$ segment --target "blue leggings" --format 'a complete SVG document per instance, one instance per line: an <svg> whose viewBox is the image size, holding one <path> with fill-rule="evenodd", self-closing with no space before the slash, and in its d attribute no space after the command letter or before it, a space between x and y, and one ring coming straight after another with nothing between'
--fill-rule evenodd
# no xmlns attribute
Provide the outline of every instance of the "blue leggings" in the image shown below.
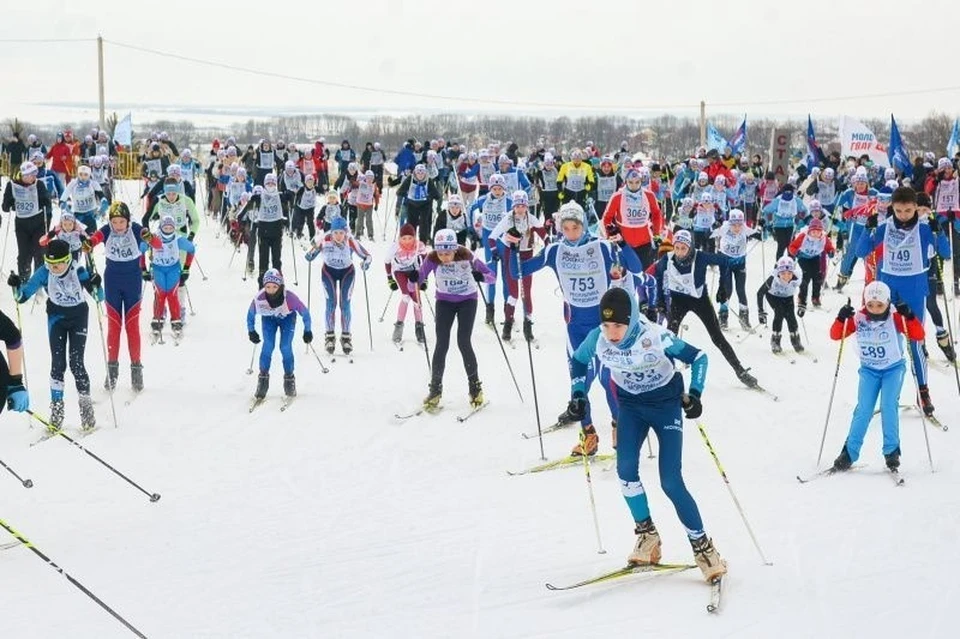
<svg viewBox="0 0 960 639"><path fill-rule="evenodd" d="M341 310L341 332L350 334L351 320L351 300L355 277L355 269L353 265L343 269L331 268L325 265L322 269L322 282L324 287L326 299L325 322L327 332L333 332L335 327L335 315L338 304Z"/></svg>
<svg viewBox="0 0 960 639"><path fill-rule="evenodd" d="M865 230L865 226L861 224L857 224L851 220L848 221L849 233L849 237L846 249L843 255L840 270L840 274L848 278L851 276L857 260L856 249L860 237Z"/></svg>
<svg viewBox="0 0 960 639"><path fill-rule="evenodd" d="M682 474L683 421L679 398L659 403L645 403L638 397L621 390L618 426L617 469L623 495L635 521L640 522L650 517L648 499L639 476L639 461L643 444L651 428L656 433L659 445L658 454L659 475L662 489L674 505L677 515L690 538L698 538L704 534L702 519L695 501L685 485Z"/></svg>
<svg viewBox="0 0 960 639"><path fill-rule="evenodd" d="M294 357L292 345L296 323L296 314L292 313L281 319L270 316L261 317L263 337L263 343L259 361L261 373L269 372L273 353L276 342L276 335L279 330L280 337L279 348L281 354L284 372L286 374L294 374Z"/></svg>
<svg viewBox="0 0 960 639"><path fill-rule="evenodd" d="M873 416L873 412L879 396L883 439L883 454L886 455L900 448L898 403L905 373L905 365L902 360L898 364L881 371L861 366L859 370L858 402L853 414L849 433L846 442L846 448L851 460L856 461L859 457L865 434Z"/></svg>
<svg viewBox="0 0 960 639"><path fill-rule="evenodd" d="M903 302L908 305L921 324L925 323L927 280L927 272L916 275L903 277L882 276L881 280L888 284L891 290L891 300L893 304ZM922 341L910 340L907 337L914 371L918 385L926 386L928 382L926 355L924 353Z"/></svg>

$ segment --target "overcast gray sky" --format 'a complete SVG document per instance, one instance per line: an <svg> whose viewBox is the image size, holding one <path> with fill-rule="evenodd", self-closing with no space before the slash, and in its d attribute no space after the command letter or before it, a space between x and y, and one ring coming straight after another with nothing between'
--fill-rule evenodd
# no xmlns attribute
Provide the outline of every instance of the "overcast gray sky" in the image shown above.
<svg viewBox="0 0 960 639"><path fill-rule="evenodd" d="M35 0L5 5L0 38L103 38L186 56L319 80L462 98L452 101L334 88L207 67L105 44L107 111L125 103L242 106L298 105L313 111L335 111L338 107L361 106L383 110L445 109L463 111L511 111L579 114L567 104L634 115L656 112L693 112L701 99L707 100L708 112L837 115L918 118L933 110L960 113L960 80L956 72L956 32L960 19L960 0L928 0L920 7L899 0L775 2L692 0L677 3L616 0L599 3L566 0L534 1L367 0L363 2L205 2L166 0L148 12L139 1L99 0L95 3ZM55 110L29 107L32 102L97 102L96 50L94 42L21 44L0 42L3 85L0 116L57 121ZM943 88L956 88L914 95L823 101L815 99ZM516 101L515 108L472 100Z"/></svg>

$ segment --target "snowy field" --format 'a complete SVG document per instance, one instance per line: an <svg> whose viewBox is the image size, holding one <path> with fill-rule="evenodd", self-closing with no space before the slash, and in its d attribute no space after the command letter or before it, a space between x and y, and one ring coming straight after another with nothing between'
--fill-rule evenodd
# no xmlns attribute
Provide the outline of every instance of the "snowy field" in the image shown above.
<svg viewBox="0 0 960 639"><path fill-rule="evenodd" d="M338 358L325 376L296 333L298 401L280 413L281 366L276 354L268 402L248 415L255 377L246 374L251 352L244 321L256 284L241 281L242 258L228 268L230 249L209 222L198 235L198 258L189 283L195 309L181 346L144 344L145 392L129 406L129 362L123 345L117 405L118 429L112 426L99 333L93 308L87 357L101 430L81 442L162 499L155 504L59 437L30 448L41 432L20 415L3 413L0 458L36 483L29 491L1 472L2 517L149 637L190 638L340 637L413 638L649 637L694 638L956 637L960 470L956 432L928 432L937 473L930 474L919 415L905 411L901 427L905 488L895 488L883 469L878 423L869 432L858 471L800 486L794 476L813 472L837 355L826 329L846 295L824 294L824 310L807 313L813 358L773 357L766 330L736 346L744 362L780 402L743 388L692 315L684 337L710 354L703 422L772 567L763 566L693 422L688 422L684 473L711 535L730 566L720 614L706 614L708 589L696 570L668 576L636 576L571 592L549 592L543 583L570 583L622 566L635 537L614 471L593 463L593 481L605 555L598 554L582 466L512 478L505 473L539 462L538 442L519 435L537 429L525 344L506 350L526 400L520 403L493 333L479 322L474 338L489 407L463 425L454 418L467 408L467 385L455 346L448 355L443 413L398 423L393 413L413 410L425 394L428 374L409 319L403 353L389 343L396 296L383 323L376 321L387 300L379 219L368 280L374 349L370 350L362 276L354 296L354 364ZM65 637L106 639L133 635L24 547L0 551L3 636L23 639ZM553 274L545 272L534 278L535 328L542 347L533 353L543 425L551 424L568 399L561 303ZM31 401L41 414L47 413L49 360L43 306L22 308ZM690 546L644 450L641 469L668 562L690 562ZM846 349L823 461L828 465L842 447L855 397L857 361L853 349ZM931 363L930 386L938 416L949 425L960 406L953 374ZM282 258L289 287L307 301L308 269L299 249L295 276L287 243ZM544 438L548 458L564 456L577 439L574 428ZM599 388L592 396L603 453L609 451L609 416ZM318 351L323 331L322 293L315 267L311 300ZM748 289L753 322L761 269L759 248L750 254ZM73 379L67 374L67 424L76 429L78 414ZM901 403L911 403L915 387L908 375ZM0 307L15 318L9 293L2 293ZM14 264L15 241L11 238L3 268ZM863 275L859 269L849 289L859 295ZM773 241L765 245L767 267L772 264ZM148 333L149 310L141 314L141 329ZM426 314L429 344L434 342L430 313ZM931 338L932 362L943 359ZM12 235L6 218L0 233Z"/></svg>

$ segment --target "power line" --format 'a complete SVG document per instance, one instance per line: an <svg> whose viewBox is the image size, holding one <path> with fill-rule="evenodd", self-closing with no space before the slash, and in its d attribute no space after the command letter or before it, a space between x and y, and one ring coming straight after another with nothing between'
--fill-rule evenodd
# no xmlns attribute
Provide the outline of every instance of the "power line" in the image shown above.
<svg viewBox="0 0 960 639"><path fill-rule="evenodd" d="M798 99L780 99L745 102L707 102L707 106L718 107L749 106L758 106L831 102L873 99L896 97L960 91L960 86L897 91L834 97L817 97Z"/></svg>
<svg viewBox="0 0 960 639"><path fill-rule="evenodd" d="M92 42L96 42L96 38L39 38L35 39L27 38L6 38L4 39L0 39L0 44L5 43L63 43Z"/></svg>

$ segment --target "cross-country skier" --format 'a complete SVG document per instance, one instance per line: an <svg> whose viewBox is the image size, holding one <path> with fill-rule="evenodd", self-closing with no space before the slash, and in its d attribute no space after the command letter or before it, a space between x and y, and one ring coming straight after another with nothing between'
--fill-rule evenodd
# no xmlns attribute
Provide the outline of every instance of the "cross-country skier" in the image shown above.
<svg viewBox="0 0 960 639"><path fill-rule="evenodd" d="M797 353L804 350L798 331L798 324L794 304L794 298L800 286L801 273L792 257L784 256L777 261L771 274L757 291L757 300L759 312L759 321L761 325L767 325L767 314L764 308L764 300L769 302L774 312L771 337L771 348L774 353L782 353L781 332L784 319L789 327L791 344Z"/></svg>
<svg viewBox="0 0 960 639"><path fill-rule="evenodd" d="M3 212L14 212L15 218L14 225L18 248L17 263L17 271L22 280L28 280L34 269L39 269L43 262L43 250L39 245L40 238L46 233L52 210L52 205L45 185L37 179L37 167L31 162L23 162L20 167L19 174L8 180L4 192L2 204Z"/></svg>
<svg viewBox="0 0 960 639"><path fill-rule="evenodd" d="M533 319L532 276L521 276L518 271L523 262L531 258L534 250L535 235L544 240L546 233L541 220L529 212L527 192L518 189L512 193L512 209L497 225L490 234L488 241L494 244L494 249L503 260L502 283L508 295L504 308L504 321L501 338L509 342L511 338L516 304L522 288L523 308L523 335L528 342L533 340Z"/></svg>
<svg viewBox="0 0 960 639"><path fill-rule="evenodd" d="M790 184L786 184L779 195L775 197L773 201L763 207L762 211L777 243L775 257L778 258L786 254L794 233L794 229L799 220L807 215L807 207L800 198L795 197L795 188Z"/></svg>
<svg viewBox="0 0 960 639"><path fill-rule="evenodd" d="M489 192L476 200L470 209L470 215L474 217L474 228L480 231L482 245L485 253L485 261L490 269L496 274L498 255L489 241L490 235L500 222L513 207L512 201L508 198L503 176L493 175L489 179ZM487 286L485 323L493 328L495 321L495 305L496 287L494 282ZM508 293L505 289L503 295L505 305Z"/></svg>
<svg viewBox="0 0 960 639"><path fill-rule="evenodd" d="M170 324L175 340L182 336L183 327L182 306L177 292L186 282L196 249L192 242L178 234L174 217L167 215L161 219L157 236L161 243L160 248L153 248L145 242L140 244L142 280L146 282L154 281L154 295L153 318L151 322L151 331L155 341L159 338L163 328L166 308L169 307ZM147 250L151 253L151 267L148 271L146 260ZM181 251L187 255L181 267Z"/></svg>
<svg viewBox="0 0 960 639"><path fill-rule="evenodd" d="M856 251L860 236L864 231L866 220L866 204L873 198L877 197L877 191L869 187L869 180L865 167L859 167L854 174L851 187L845 190L837 199L836 214L842 218L847 229L847 237L849 245L843 256L836 286L836 290L841 290L851 276L858 257ZM853 208L864 213L855 215L845 215ZM838 235L837 249L843 249L842 237Z"/></svg>
<svg viewBox="0 0 960 639"><path fill-rule="evenodd" d="M789 255L795 258L802 272L797 309L797 316L804 317L807 307L806 303L808 291L812 282L812 296L811 301L814 308L821 308L820 294L823 283L823 261L824 257L833 258L834 248L832 243L825 231L823 221L819 218L812 218L805 230L798 233L791 243L788 249Z"/></svg>
<svg viewBox="0 0 960 639"><path fill-rule="evenodd" d="M397 211L403 211L404 215L400 216L400 222L408 222L418 229L419 240L425 244L431 239L431 230L433 219L433 209L432 202L440 201L442 197L434 181L429 180L426 166L418 163L414 168L412 174L404 178L396 192L397 202Z"/></svg>
<svg viewBox="0 0 960 639"><path fill-rule="evenodd" d="M238 215L238 219L252 221L249 245L248 270L252 259L253 245L257 244L259 248L258 273L258 286L262 287L262 276L270 267L279 271L283 268L281 255L283 235L288 223L285 217L277 186L277 174L269 173L264 178L262 187L253 191L253 195Z"/></svg>
<svg viewBox="0 0 960 639"><path fill-rule="evenodd" d="M261 339L255 328L255 319L258 314L261 318L261 326L264 341L259 360L259 377L254 397L261 401L266 395L269 387L270 369L273 351L277 343L277 334L279 331L279 348L281 355L284 373L283 384L285 396L291 397L296 396L296 390L294 368L294 355L292 345L296 324L296 318L299 313L303 321L303 342L310 345L313 338L310 312L295 293L285 290L283 277L277 269L268 269L263 276L264 286L254 298L248 309L247 318L248 337L252 343L257 344Z"/></svg>
<svg viewBox="0 0 960 639"><path fill-rule="evenodd" d="M388 285L391 291L401 290L401 297L397 310L397 314L391 339L396 345L401 343L405 319L408 306L412 301L414 307L415 333L418 343L423 343L425 339L418 272L423 259L427 253L425 245L417 239L415 227L408 223L401 227L398 240L388 249L385 261Z"/></svg>
<svg viewBox="0 0 960 639"><path fill-rule="evenodd" d="M696 503L686 487L682 474L683 417L696 420L702 413L701 397L707 372L707 357L704 352L686 343L670 332L640 316L635 298L619 287L606 291L600 302L601 325L590 332L574 353L571 363L573 377L570 412L581 416L587 413L586 380L588 368L596 356L600 359L602 383L615 385L619 403L617 471L623 495L635 523L636 544L627 561L632 565L658 564L661 557L661 540L651 516L647 496L639 476L639 457L642 446L651 429L656 433L659 445L659 471L661 488L673 504L690 541L696 562L708 582L725 574L727 569L706 532ZM689 388L685 391L682 375L674 369L675 359L689 364L692 370Z"/></svg>
<svg viewBox="0 0 960 639"><path fill-rule="evenodd" d="M303 186L296 194L294 201L292 223L292 231L295 238L302 239L305 224L310 242L313 242L316 230L316 226L314 222L314 213L317 203L316 179L314 173L309 173L304 176Z"/></svg>
<svg viewBox="0 0 960 639"><path fill-rule="evenodd" d="M731 209L727 219L711 236L717 243L718 252L729 258L728 267L721 269L717 300L720 304L718 317L721 328L727 328L728 312L727 301L731 298L735 287L739 304L738 316L742 329L750 330L748 299L746 293L746 268L747 242L751 235L758 234L760 230L746 226L744 212L739 209Z"/></svg>
<svg viewBox="0 0 960 639"><path fill-rule="evenodd" d="M650 190L642 188L641 173L635 169L631 169L626 173L624 186L614 193L605 207L602 219L603 226L616 225L616 234L620 234L628 245L636 252L645 269L653 264L656 258L656 250L654 246L654 238L662 233L663 223L663 216L654 194Z"/></svg>
<svg viewBox="0 0 960 639"><path fill-rule="evenodd" d="M905 376L904 350L900 335L905 333L910 341L922 341L924 337L923 325L903 301L891 308L891 289L882 281L877 280L866 286L863 293L864 305L858 312L849 304L844 304L830 330L831 339L840 340L855 333L860 361L857 405L853 413L850 429L843 448L833 464L834 470L847 471L859 457L864 438L879 397L883 440L882 450L887 467L896 472L900 465L899 408L898 404Z"/></svg>

